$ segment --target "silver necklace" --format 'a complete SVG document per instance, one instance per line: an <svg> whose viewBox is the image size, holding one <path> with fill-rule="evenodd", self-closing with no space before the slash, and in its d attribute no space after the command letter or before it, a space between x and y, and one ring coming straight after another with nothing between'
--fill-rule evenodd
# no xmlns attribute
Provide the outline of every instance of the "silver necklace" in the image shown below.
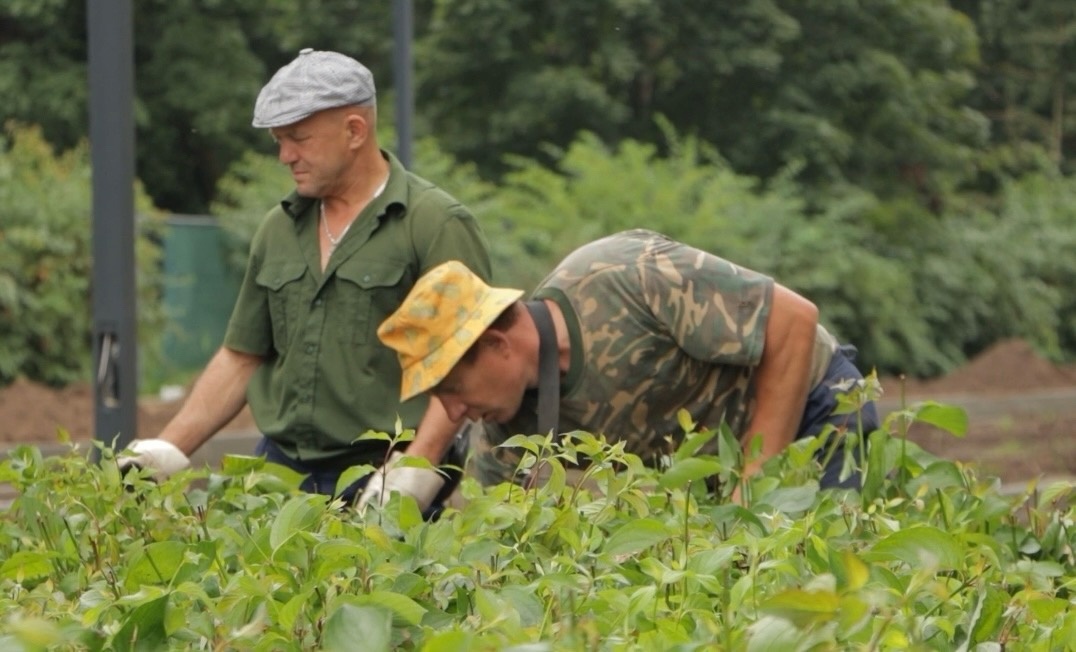
<svg viewBox="0 0 1076 652"><path fill-rule="evenodd" d="M338 236L334 237L329 229L325 213L324 200L319 205L320 211L320 217L324 232L330 244L329 251L330 255L334 251L346 235L356 218L354 218L346 225ZM386 187L388 179L388 174L384 180L367 201L367 204L379 197Z"/></svg>

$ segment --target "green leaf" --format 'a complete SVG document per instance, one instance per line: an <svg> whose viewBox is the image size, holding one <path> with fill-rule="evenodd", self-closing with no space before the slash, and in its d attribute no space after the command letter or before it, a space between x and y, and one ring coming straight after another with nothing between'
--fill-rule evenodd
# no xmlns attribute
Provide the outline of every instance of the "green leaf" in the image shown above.
<svg viewBox="0 0 1076 652"><path fill-rule="evenodd" d="M830 556L833 572L837 579L839 588L846 591L856 591L863 587L869 578L869 567L850 549L844 549L838 557L831 548Z"/></svg>
<svg viewBox="0 0 1076 652"><path fill-rule="evenodd" d="M149 544L139 553L135 555L124 579L124 584L127 589L132 591L137 590L143 585L166 584L170 582L183 563L187 545L180 541L160 541Z"/></svg>
<svg viewBox="0 0 1076 652"><path fill-rule="evenodd" d="M759 502L770 506L779 511L787 514L801 512L810 508L814 503L819 491L819 487L817 481L811 481L799 487L784 487L771 490L764 495Z"/></svg>
<svg viewBox="0 0 1076 652"><path fill-rule="evenodd" d="M274 552L293 536L300 531L308 529L316 522L323 511L321 508L315 508L311 501L311 495L299 495L291 498L286 502L274 520L270 532L270 544Z"/></svg>
<svg viewBox="0 0 1076 652"><path fill-rule="evenodd" d="M379 441L392 442L394 437L384 432L369 430L356 437L356 441ZM397 419L397 423L399 426L399 422Z"/></svg>
<svg viewBox="0 0 1076 652"><path fill-rule="evenodd" d="M540 624L545 614L543 603L529 587L515 585L507 585L500 590L500 595L519 615L522 627L534 627Z"/></svg>
<svg viewBox="0 0 1076 652"><path fill-rule="evenodd" d="M718 547L693 553L687 563L687 569L699 575L715 575L720 571L726 569L738 553L737 549L729 544Z"/></svg>
<svg viewBox="0 0 1076 652"><path fill-rule="evenodd" d="M692 458L709 442L717 436L717 431L708 429L697 432L685 428L685 432L688 433L681 444L677 449L674 456L674 460L678 461ZM681 410L680 418L682 428L685 424L686 414L688 414L686 410Z"/></svg>
<svg viewBox="0 0 1076 652"><path fill-rule="evenodd" d="M962 437L967 433L968 419L966 411L958 406L943 404L932 401L925 401L913 407L916 420L944 430L958 437Z"/></svg>
<svg viewBox="0 0 1076 652"><path fill-rule="evenodd" d="M312 589L296 594L282 606L279 606L276 610L276 621L284 631L293 631L295 623L299 615L310 600L313 593Z"/></svg>
<svg viewBox="0 0 1076 652"><path fill-rule="evenodd" d="M817 623L828 621L837 615L840 603L838 595L831 591L815 591L799 589L792 589L781 592L762 603L760 610L765 613L789 620L798 627L804 628Z"/></svg>
<svg viewBox="0 0 1076 652"><path fill-rule="evenodd" d="M919 495L920 488L925 486L931 491L953 487L963 487L965 483L964 477L960 470L955 463L947 460L942 460L931 464L919 475L908 482L906 486L907 493L912 496Z"/></svg>
<svg viewBox="0 0 1076 652"><path fill-rule="evenodd" d="M479 618L483 628L489 630L496 628L514 631L520 629L521 621L519 614L502 598L492 591L481 587L477 587L474 591L474 602L476 613Z"/></svg>
<svg viewBox="0 0 1076 652"><path fill-rule="evenodd" d="M421 649L422 652L470 652L476 649L474 642L475 635L471 632L453 630L440 632L425 637L423 645Z"/></svg>
<svg viewBox="0 0 1076 652"><path fill-rule="evenodd" d="M314 557L320 566L333 567L335 562L342 560L350 562L352 566L358 563L368 563L370 559L370 553L366 545L345 539L331 539L317 544L314 548Z"/></svg>
<svg viewBox="0 0 1076 652"><path fill-rule="evenodd" d="M350 597L347 601L359 606L377 606L389 609L403 621L411 625L419 625L427 609L415 601L403 594L389 591L374 591L363 595Z"/></svg>
<svg viewBox="0 0 1076 652"><path fill-rule="evenodd" d="M690 458L677 461L666 471L662 475L659 480L659 486L666 489L682 488L690 482L718 474L723 470L722 464L716 460L700 458Z"/></svg>
<svg viewBox="0 0 1076 652"><path fill-rule="evenodd" d="M164 595L135 607L123 621L123 625L112 638L110 649L120 652L150 652L167 648L167 637L164 627L164 622L168 597Z"/></svg>
<svg viewBox="0 0 1076 652"><path fill-rule="evenodd" d="M766 616L747 627L748 637L747 652L782 652L798 650L803 635L792 623L785 619L771 616Z"/></svg>
<svg viewBox="0 0 1076 652"><path fill-rule="evenodd" d="M329 652L350 652L359 649L375 652L391 650L392 619L390 614L383 609L375 606L359 606L343 602L327 619L322 638L322 650Z"/></svg>
<svg viewBox="0 0 1076 652"><path fill-rule="evenodd" d="M670 529L655 519L646 518L628 522L622 526L608 538L605 548L606 553L613 556L626 555L631 555L663 541L671 535Z"/></svg>
<svg viewBox="0 0 1076 652"><path fill-rule="evenodd" d="M278 479L284 483L289 489L297 489L308 475L281 464L266 462L261 470L264 474Z"/></svg>
<svg viewBox="0 0 1076 652"><path fill-rule="evenodd" d="M685 409L680 409L677 414L677 420L680 427L684 433L693 433L697 425L691 417L691 415L689 411Z"/></svg>
<svg viewBox="0 0 1076 652"><path fill-rule="evenodd" d="M533 436L518 434L512 436L502 443L498 444L497 448L521 448L537 456L539 453L542 440L542 436Z"/></svg>
<svg viewBox="0 0 1076 652"><path fill-rule="evenodd" d="M1002 625L1006 601L1003 593L991 587L981 587L975 606L970 616L968 626L970 631L969 642L973 644L994 640Z"/></svg>
<svg viewBox="0 0 1076 652"><path fill-rule="evenodd" d="M23 650L32 651L51 649L59 649L64 642L63 634L56 623L39 617L22 615L24 616L15 616L5 622L5 631L15 635L19 642L0 636L0 650L10 650L14 652Z"/></svg>
<svg viewBox="0 0 1076 652"><path fill-rule="evenodd" d="M243 455L228 454L223 456L220 462L220 469L221 473L231 476L243 475L252 471L261 469L266 463L264 457Z"/></svg>
<svg viewBox="0 0 1076 652"><path fill-rule="evenodd" d="M873 561L900 561L916 569L959 569L963 559L962 550L953 536L937 528L930 526L917 526L892 533L879 541L868 551L863 554L865 559Z"/></svg>
<svg viewBox="0 0 1076 652"><path fill-rule="evenodd" d="M754 512L740 505L732 503L728 503L714 506L707 511L707 515L715 525L744 523L752 527L757 534L764 536L769 533L765 525Z"/></svg>
<svg viewBox="0 0 1076 652"><path fill-rule="evenodd" d="M33 551L18 551L7 558L0 567L0 578L20 582L48 576L53 571L51 559L54 555L52 553Z"/></svg>
<svg viewBox="0 0 1076 652"><path fill-rule="evenodd" d="M341 473L335 487L335 494L339 495L346 489L356 482L376 471L377 467L367 464L362 464L349 467Z"/></svg>

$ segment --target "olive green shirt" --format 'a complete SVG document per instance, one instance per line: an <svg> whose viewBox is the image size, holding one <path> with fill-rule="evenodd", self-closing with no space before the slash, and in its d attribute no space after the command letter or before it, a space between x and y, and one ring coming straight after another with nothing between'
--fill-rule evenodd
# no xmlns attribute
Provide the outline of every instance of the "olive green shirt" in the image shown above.
<svg viewBox="0 0 1076 652"><path fill-rule="evenodd" d="M556 301L567 323L571 354L570 367L562 381L558 432L581 430L625 442L626 450L650 462L671 451L666 436L680 442L684 434L677 416L684 409L699 426L713 428L726 423L736 435L743 435L754 414L756 371L761 360L774 289L773 279L653 232L639 229L616 234L583 246L564 259L531 296ZM519 413L505 426L486 424L486 450L513 434L533 434L537 428L536 396L527 395ZM821 382L837 342L819 325L811 367L812 387ZM494 460L476 459L481 480L493 483L505 479Z"/></svg>
<svg viewBox="0 0 1076 652"><path fill-rule="evenodd" d="M428 402L424 396L400 404L401 371L395 352L382 345L376 336L377 326L398 307L421 274L447 260L460 260L488 283L491 276L488 244L476 220L464 205L431 183L407 171L395 157L383 151L390 164L390 176L384 191L363 209L333 253L323 274L319 246L319 201L292 193L267 215L254 237L245 275L224 339L224 347L265 358L247 387L247 399L258 428L293 459L350 464L378 461L385 453L385 443L374 441L354 443L358 436L370 430L393 433L398 415L405 428L416 428Z"/></svg>

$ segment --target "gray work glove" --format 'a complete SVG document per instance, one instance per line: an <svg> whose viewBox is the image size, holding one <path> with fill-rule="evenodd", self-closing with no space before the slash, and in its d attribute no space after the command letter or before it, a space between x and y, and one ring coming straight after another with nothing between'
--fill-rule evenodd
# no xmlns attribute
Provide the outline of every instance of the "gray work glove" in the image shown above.
<svg viewBox="0 0 1076 652"><path fill-rule="evenodd" d="M368 504L383 505L391 493L395 492L413 497L423 513L429 508L438 493L444 485L446 479L434 469L397 465L404 455L398 451L394 451L385 465L372 474L357 503L358 510L363 512Z"/></svg>
<svg viewBox="0 0 1076 652"><path fill-rule="evenodd" d="M175 473L190 467L190 460L179 448L167 441L156 439L139 439L134 441L125 452L121 453L117 458L117 463L120 469L124 471L134 466L149 471L155 481L162 482Z"/></svg>

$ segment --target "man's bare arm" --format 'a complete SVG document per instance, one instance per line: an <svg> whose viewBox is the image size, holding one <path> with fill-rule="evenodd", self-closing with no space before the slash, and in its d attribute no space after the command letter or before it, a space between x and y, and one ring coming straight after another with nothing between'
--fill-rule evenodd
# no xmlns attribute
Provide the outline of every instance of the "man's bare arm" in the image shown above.
<svg viewBox="0 0 1076 652"><path fill-rule="evenodd" d="M434 465L439 464L465 420L451 421L439 399L431 394L427 409L416 431L415 439L411 442L406 451L408 455L425 457Z"/></svg>
<svg viewBox="0 0 1076 652"><path fill-rule="evenodd" d="M256 370L264 361L261 357L243 353L222 347L210 361L194 385L190 395L181 409L159 434L159 438L173 444L188 456L195 451L239 413L246 403L246 391L248 383Z"/></svg>
<svg viewBox="0 0 1076 652"><path fill-rule="evenodd" d="M745 433L744 448L749 452L751 441L756 435L762 438L761 456L748 462L744 475L749 476L758 471L764 461L779 453L793 441L801 421L808 393L818 318L818 308L810 301L781 285L775 283L772 307L766 327L765 345L760 364L756 372L756 409Z"/></svg>

